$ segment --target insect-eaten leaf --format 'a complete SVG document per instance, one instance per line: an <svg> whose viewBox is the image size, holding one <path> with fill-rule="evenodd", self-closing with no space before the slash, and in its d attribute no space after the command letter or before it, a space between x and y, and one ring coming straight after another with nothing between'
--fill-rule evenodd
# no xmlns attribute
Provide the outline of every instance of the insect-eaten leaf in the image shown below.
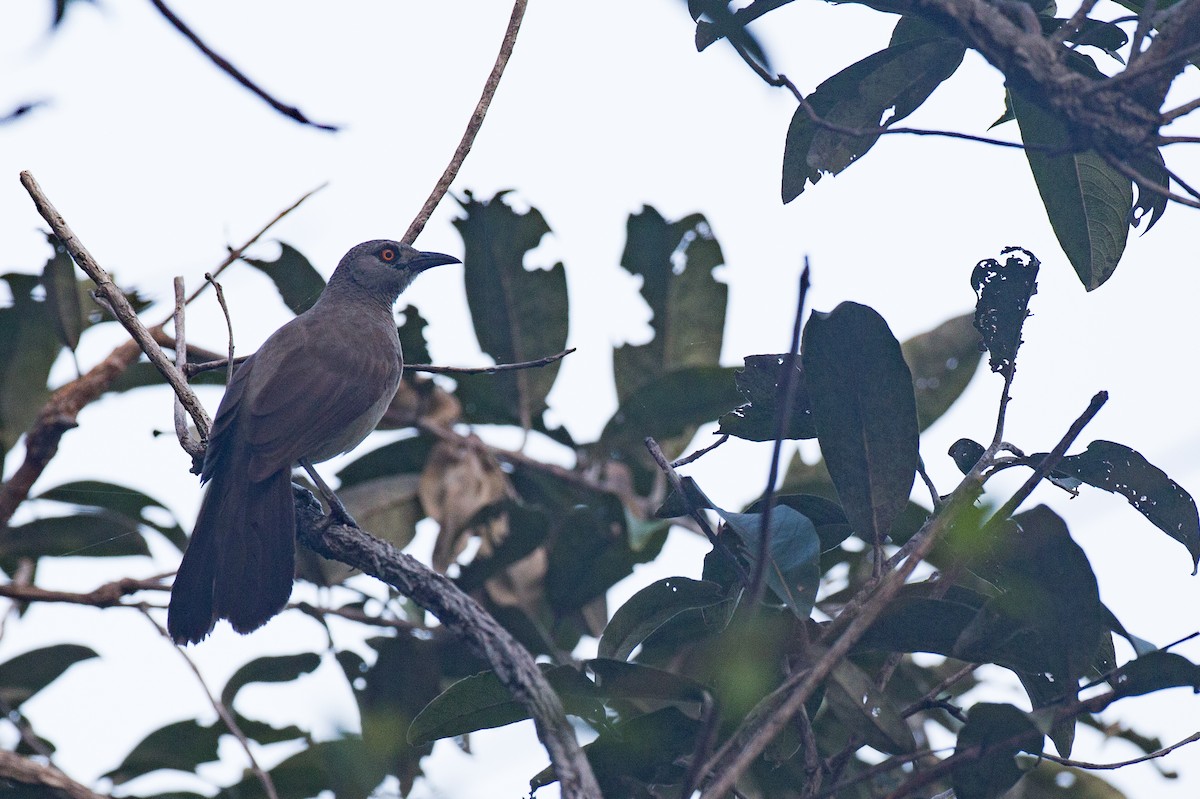
<svg viewBox="0 0 1200 799"><path fill-rule="evenodd" d="M897 340L881 316L870 307L846 301L829 313L814 312L806 325L803 338L802 359L815 426L824 459L845 513L856 534L868 542L882 541L906 505L919 461L918 441L919 431L912 377Z"/></svg>
<svg viewBox="0 0 1200 799"><path fill-rule="evenodd" d="M957 70L966 50L962 42L919 20L905 17L898 22L889 47L863 59L824 81L807 99L808 109L801 105L794 114L785 142L782 178L782 199L786 204L803 192L808 182L815 184L824 173L837 174L868 151L880 137L878 132L854 135L833 128L874 131L878 127L900 121L917 109L939 85ZM815 122L809 115L809 108L825 125Z"/></svg>
<svg viewBox="0 0 1200 799"><path fill-rule="evenodd" d="M1001 251L1004 263L990 258L979 262L972 272L971 283L977 297L974 324L990 354L989 364L992 371L1011 378L1020 344L1023 325L1028 313L1029 300L1037 290L1036 278L1041 263L1032 252L1020 247L1008 247Z"/></svg>
<svg viewBox="0 0 1200 799"><path fill-rule="evenodd" d="M478 200L468 191L458 200L465 213L453 221L464 241L464 278L471 317L479 346L499 364L532 360L564 350L568 331L568 299L564 265L559 263L548 269L526 269L525 256L538 246L550 228L537 208L520 214L505 201L508 192L500 192L489 200ZM541 368L510 371L485 376L490 390L523 428L530 429L545 407L545 402L561 365L557 361Z"/></svg>
<svg viewBox="0 0 1200 799"><path fill-rule="evenodd" d="M744 360L745 366L734 375L736 385L746 402L720 418L719 432L752 441L764 441L775 440L778 409L785 364L789 355L747 355ZM803 375L798 357L795 368L793 400L783 427L783 439L810 439L816 436Z"/></svg>
<svg viewBox="0 0 1200 799"><path fill-rule="evenodd" d="M1085 452L1064 457L1054 471L1065 478L1074 479L1103 490L1120 495L1162 531L1185 546L1192 557L1194 572L1200 560L1200 520L1195 502L1191 495L1159 468L1150 463L1139 452L1119 443L1097 439L1090 443ZM1028 457L1025 462L1035 467L1047 454L1038 453Z"/></svg>

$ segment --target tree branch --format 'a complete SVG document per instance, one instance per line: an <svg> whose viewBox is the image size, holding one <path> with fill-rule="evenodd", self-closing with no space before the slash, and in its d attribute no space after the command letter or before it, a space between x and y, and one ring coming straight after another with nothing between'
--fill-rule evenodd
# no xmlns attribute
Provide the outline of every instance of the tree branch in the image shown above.
<svg viewBox="0 0 1200 799"><path fill-rule="evenodd" d="M411 245L421 232L437 206L444 197L466 158L480 129L513 50L527 4L527 0L516 0L495 64L485 83L483 91L460 142L449 163L422 207L400 241Z"/></svg>
<svg viewBox="0 0 1200 799"><path fill-rule="evenodd" d="M47 791L38 795L56 795L76 799L111 799L108 795L100 794L73 780L55 767L41 764L20 756L13 752L0 749L0 780L14 782L30 786L37 786Z"/></svg>
<svg viewBox="0 0 1200 799"><path fill-rule="evenodd" d="M498 677L517 701L524 705L533 719L539 736L549 755L564 797L572 799L600 799L599 787L567 721L560 701L545 679L531 655L485 610L444 576L435 572L386 542L358 528L332 523L323 517L320 504L308 490L295 488L298 533L302 543L322 556L344 562L384 582L431 612L449 629L461 636L476 654L490 664Z"/></svg>

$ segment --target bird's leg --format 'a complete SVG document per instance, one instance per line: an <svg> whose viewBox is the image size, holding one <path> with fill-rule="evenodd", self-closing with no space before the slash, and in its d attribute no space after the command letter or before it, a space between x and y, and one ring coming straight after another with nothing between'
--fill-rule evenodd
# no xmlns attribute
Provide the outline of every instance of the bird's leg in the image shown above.
<svg viewBox="0 0 1200 799"><path fill-rule="evenodd" d="M301 459L300 464L312 480L322 494L329 508L330 520L358 528L358 524L349 513L341 501L330 487L324 481L317 472L309 460Z"/></svg>

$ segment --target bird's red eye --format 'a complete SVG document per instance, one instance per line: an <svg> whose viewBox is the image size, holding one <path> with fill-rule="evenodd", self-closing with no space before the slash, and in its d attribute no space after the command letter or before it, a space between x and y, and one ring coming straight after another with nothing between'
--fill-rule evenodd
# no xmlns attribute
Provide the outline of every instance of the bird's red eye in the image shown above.
<svg viewBox="0 0 1200 799"><path fill-rule="evenodd" d="M395 260L397 255L396 250L389 248L381 250L380 255L381 259L386 262L391 262Z"/></svg>

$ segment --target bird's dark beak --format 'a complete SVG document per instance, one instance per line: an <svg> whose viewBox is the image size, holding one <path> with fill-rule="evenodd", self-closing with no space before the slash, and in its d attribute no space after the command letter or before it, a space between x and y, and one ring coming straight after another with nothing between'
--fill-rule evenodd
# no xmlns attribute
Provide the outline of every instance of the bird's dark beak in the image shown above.
<svg viewBox="0 0 1200 799"><path fill-rule="evenodd" d="M446 254L431 252L422 252L406 265L415 272L419 272L436 266L450 264L457 264L462 262L458 258Z"/></svg>

